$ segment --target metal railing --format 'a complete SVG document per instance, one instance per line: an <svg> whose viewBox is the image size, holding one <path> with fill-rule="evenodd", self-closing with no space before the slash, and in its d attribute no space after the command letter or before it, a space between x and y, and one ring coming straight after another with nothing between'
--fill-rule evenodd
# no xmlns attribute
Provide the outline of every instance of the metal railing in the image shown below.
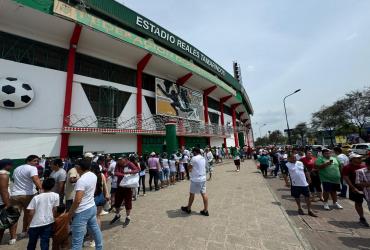
<svg viewBox="0 0 370 250"><path fill-rule="evenodd" d="M165 124L170 121L176 122L177 134L187 136L208 136L229 137L235 132L246 132L246 126L237 127L227 126L222 126L215 124L207 124L203 122L159 115L141 116L134 116L128 119L125 119L121 117L117 118L106 117L86 116L77 115L73 114L65 118L66 124L70 124L63 129L67 132L88 132L123 133L146 134L165 134Z"/></svg>

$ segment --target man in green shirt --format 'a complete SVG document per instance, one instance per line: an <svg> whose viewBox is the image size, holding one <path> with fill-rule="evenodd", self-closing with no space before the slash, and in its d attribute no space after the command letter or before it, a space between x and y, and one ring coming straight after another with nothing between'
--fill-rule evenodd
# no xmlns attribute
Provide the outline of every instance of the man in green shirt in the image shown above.
<svg viewBox="0 0 370 250"><path fill-rule="evenodd" d="M319 175L323 186L324 208L326 210L330 210L328 202L329 193L332 199L334 207L340 209L344 208L337 202L337 193L340 189L340 177L341 179L340 170L341 166L339 160L335 157L331 156L331 153L329 149L323 149L322 152L322 156L318 157L315 163L316 168L319 169Z"/></svg>

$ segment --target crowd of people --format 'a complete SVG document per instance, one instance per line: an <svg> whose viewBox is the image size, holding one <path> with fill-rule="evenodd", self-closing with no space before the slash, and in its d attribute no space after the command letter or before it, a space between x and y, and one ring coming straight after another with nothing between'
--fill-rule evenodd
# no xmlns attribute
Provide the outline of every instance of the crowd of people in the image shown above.
<svg viewBox="0 0 370 250"><path fill-rule="evenodd" d="M14 207L23 213L22 233L17 238L29 238L27 249L35 249L39 239L41 250L49 249L49 239L53 237L53 249L67 249L70 244L71 249L81 249L82 246L93 247L97 249L103 249L103 240L101 230L101 216L110 212L115 212L110 224L117 223L121 218L121 207L125 207L125 217L122 226L127 227L131 220L132 203L140 196L146 196L147 191L158 191L186 180L190 180L190 194L187 206L181 207L182 211L190 214L195 194L201 194L205 208L199 213L205 216L209 216L208 207L208 198L206 194L206 180L212 180L213 166L222 160L222 156L217 157L217 152L209 148L202 149L194 148L190 151L182 147L182 149L172 155L152 153L146 156L139 156L135 154L114 156L109 154L103 155L87 152L81 158L64 160L59 158L46 159L44 155L40 158L35 155L28 156L23 165L15 167L9 159L0 160L0 210ZM17 222L9 228L10 236L9 245L16 245L17 235ZM232 153L236 162L237 172L240 167L239 150L235 148ZM2 239L5 230L0 230L0 244ZM145 177L149 176L148 182ZM9 174L14 169L12 175ZM70 240L67 235L71 235Z"/></svg>
<svg viewBox="0 0 370 250"><path fill-rule="evenodd" d="M344 154L339 146L332 149L324 148L311 149L310 147L298 148L287 147L283 148L272 147L257 148L252 151L255 159L258 163L258 167L265 178L269 176L276 177L280 173L285 182L285 186L291 188L291 195L296 200L299 215L304 215L301 203L300 197L304 196L309 216L315 217L319 216L313 212L311 208L311 202L322 201L324 210L332 210L329 201L330 197L332 201L332 207L336 209L343 209L343 207L338 201L338 197L347 198L347 193L350 200L354 202L354 206L359 218L359 223L366 227L370 227L364 215L363 204L365 200L370 211L370 156L365 156L354 153Z"/></svg>

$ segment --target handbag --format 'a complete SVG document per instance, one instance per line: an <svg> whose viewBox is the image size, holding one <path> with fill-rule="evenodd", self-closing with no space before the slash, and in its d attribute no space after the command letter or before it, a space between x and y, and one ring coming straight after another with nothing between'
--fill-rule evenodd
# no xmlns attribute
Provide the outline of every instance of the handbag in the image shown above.
<svg viewBox="0 0 370 250"><path fill-rule="evenodd" d="M139 178L140 180L139 174L128 174L130 175L125 175L121 181L119 185L120 187L131 188L135 188L139 187Z"/></svg>

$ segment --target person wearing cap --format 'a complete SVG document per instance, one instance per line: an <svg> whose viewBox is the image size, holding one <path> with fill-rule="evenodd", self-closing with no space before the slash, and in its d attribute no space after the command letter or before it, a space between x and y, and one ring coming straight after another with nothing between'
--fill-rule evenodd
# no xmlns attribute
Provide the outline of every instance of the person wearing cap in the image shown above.
<svg viewBox="0 0 370 250"><path fill-rule="evenodd" d="M356 184L356 171L366 167L364 166L366 165L362 165L362 161L361 156L362 155L354 154L349 155L350 163L342 169L342 175L344 180L345 180L349 187L349 199L352 200L355 204L355 209L359 216L359 221L363 226L368 227L370 226L364 217L364 213L362 205L364 196L362 190L363 192L363 187L360 187L362 186Z"/></svg>
<svg viewBox="0 0 370 250"><path fill-rule="evenodd" d="M154 180L155 190L158 191L159 189L158 180L159 182L159 173L161 169L161 167L160 162L158 157L156 157L156 153L154 152L152 152L148 160L149 174L150 175L149 180L149 187L151 192L152 190L152 182L154 178Z"/></svg>
<svg viewBox="0 0 370 250"><path fill-rule="evenodd" d="M340 189L340 180L341 176L340 171L340 164L339 160L335 157L331 156L331 152L328 148L321 151L323 155L318 157L315 163L315 167L319 170L320 181L321 180L323 188L324 208L326 210L330 210L329 203L328 205L329 193L332 199L334 207L338 209L344 209L337 201L337 193Z"/></svg>
<svg viewBox="0 0 370 250"><path fill-rule="evenodd" d="M203 199L204 209L199 213L205 216L209 216L208 207L208 197L206 193L206 159L202 156L199 148L194 148L192 152L194 156L192 157L189 166L191 180L190 178L190 193L188 201L188 205L181 207L181 210L189 214L191 213L191 208L194 200L195 194L200 193Z"/></svg>
<svg viewBox="0 0 370 250"><path fill-rule="evenodd" d="M12 161L9 159L3 159L1 160L0 161L0 210L10 205L9 192L9 176L10 172L9 172L13 166ZM16 240L16 235L15 230L10 230L11 234L11 238L9 242L9 244L14 244ZM0 245L2 240L5 229L0 229Z"/></svg>

